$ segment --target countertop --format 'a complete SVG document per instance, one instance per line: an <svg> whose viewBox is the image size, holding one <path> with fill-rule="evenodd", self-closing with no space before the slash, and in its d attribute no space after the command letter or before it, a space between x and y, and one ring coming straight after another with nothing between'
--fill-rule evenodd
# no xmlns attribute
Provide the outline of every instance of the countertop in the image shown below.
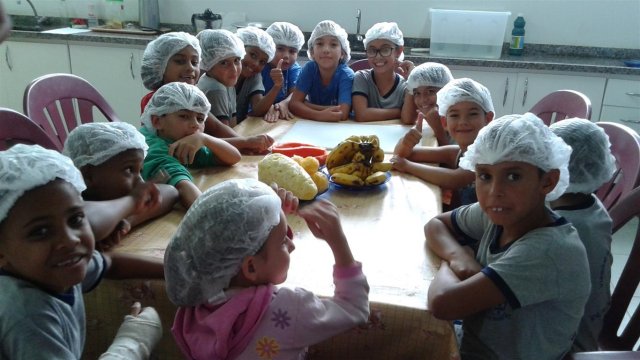
<svg viewBox="0 0 640 360"><path fill-rule="evenodd" d="M640 77L640 68L634 68L625 66L623 61L632 58L640 58L640 51L622 49L618 51L607 51L610 49L578 47L564 47L529 44L523 56L509 56L504 48L500 59L477 59L429 56L429 54L412 54L409 45L405 49L405 58L417 64L429 61L442 63L448 66L460 66L494 68L498 71L547 71L570 72L589 74L601 74L607 76L626 78L627 75ZM8 40L19 41L48 42L66 42L70 44L92 43L115 46L131 46L143 48L146 44L154 39L158 35L135 35L98 32L90 32L75 34L51 34L27 31L12 31ZM360 51L351 51L352 60L365 58L365 54ZM306 51L302 50L299 57L304 63Z"/></svg>

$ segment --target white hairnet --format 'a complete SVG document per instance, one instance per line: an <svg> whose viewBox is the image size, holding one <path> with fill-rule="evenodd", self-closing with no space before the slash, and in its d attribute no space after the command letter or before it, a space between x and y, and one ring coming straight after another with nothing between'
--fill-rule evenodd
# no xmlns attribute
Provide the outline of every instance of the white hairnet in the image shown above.
<svg viewBox="0 0 640 360"><path fill-rule="evenodd" d="M300 29L296 25L286 22L275 22L269 26L265 31L273 38L275 45L282 45L300 50L304 44L304 35Z"/></svg>
<svg viewBox="0 0 640 360"><path fill-rule="evenodd" d="M0 151L0 223L4 220L18 199L26 192L32 189L46 184L58 178L69 182L80 193L86 189L82 175L69 158L56 151L45 149L37 145L17 144L5 151Z"/></svg>
<svg viewBox="0 0 640 360"><path fill-rule="evenodd" d="M200 45L196 37L186 32L171 32L162 35L150 42L146 47L144 51L141 63L141 77L144 85L147 89L152 90L158 89L163 83L164 72L170 58L177 53L188 46L194 48L200 58L201 54Z"/></svg>
<svg viewBox="0 0 640 360"><path fill-rule="evenodd" d="M387 40L398 46L404 46L403 34L395 22L381 22L373 25L366 33L363 42L365 50L370 42L374 40ZM402 52L399 57L399 61L402 61L404 58L404 52Z"/></svg>
<svg viewBox="0 0 640 360"><path fill-rule="evenodd" d="M148 148L143 135L133 126L124 122L94 122L80 125L70 132L65 142L63 154L71 158L77 168L81 168L86 165L92 165L96 166L101 164L118 154L129 149L137 149L142 150L145 157Z"/></svg>
<svg viewBox="0 0 640 360"><path fill-rule="evenodd" d="M268 56L267 62L270 62L275 56L275 44L271 36L265 31L259 28L251 26L238 29L236 34L243 42L245 46L251 46L259 48L262 51Z"/></svg>
<svg viewBox="0 0 640 360"><path fill-rule="evenodd" d="M225 300L224 290L228 287L231 279L238 273L243 259L247 256L256 254L265 242L271 231L280 221L281 202L276 193L268 186L255 179L231 179L218 184L210 188L201 195L188 210L166 250L164 260L167 293L171 301L178 306L193 306L206 303L215 304Z"/></svg>
<svg viewBox="0 0 640 360"><path fill-rule="evenodd" d="M464 169L474 171L477 164L486 164L491 165L503 162L514 161L529 163L547 172L553 169L557 169L561 172L558 184L546 197L547 201L555 200L563 194L569 183L569 174L568 169L569 161L572 150L562 139L554 134L543 122L540 118L529 112L522 115L507 115L493 121L480 130L476 139L460 160L459 166Z"/></svg>
<svg viewBox="0 0 640 360"><path fill-rule="evenodd" d="M572 118L556 122L550 126L551 131L564 140L572 149L569 167L570 184L564 193L581 193L590 194L611 178L616 170L615 159L610 150L611 145L608 136L602 128L588 120L576 118Z"/></svg>
<svg viewBox="0 0 640 360"><path fill-rule="evenodd" d="M246 54L244 44L240 38L235 34L225 29L217 29L213 30L209 29L205 29L200 32L196 36L199 41L202 51L200 66L200 68L206 71L210 70L214 65L227 58L232 57L238 57L242 59Z"/></svg>
<svg viewBox="0 0 640 360"><path fill-rule="evenodd" d="M411 72L407 80L407 90L411 93L419 87L426 86L441 88L453 80L453 76L449 68L443 64L432 62L426 62L415 67Z"/></svg>
<svg viewBox="0 0 640 360"><path fill-rule="evenodd" d="M197 86L179 82L173 82L164 85L156 91L145 108L141 118L143 126L154 133L156 132L151 120L151 115L159 116L164 115L182 110L188 110L203 114L207 116L210 110L211 106L206 96Z"/></svg>
<svg viewBox="0 0 640 360"><path fill-rule="evenodd" d="M346 63L351 59L350 52L351 51L347 33L340 25L330 20L324 20L317 24L312 32L308 41L308 48L307 52L309 59L313 60L313 45L318 38L326 36L332 36L337 38L341 45L342 51L346 54L344 59L340 62Z"/></svg>
<svg viewBox="0 0 640 360"><path fill-rule="evenodd" d="M439 114L445 117L449 107L458 103L468 101L480 105L485 112L495 112L490 92L485 86L469 78L461 78L452 80L439 90L437 94L437 103L439 110Z"/></svg>

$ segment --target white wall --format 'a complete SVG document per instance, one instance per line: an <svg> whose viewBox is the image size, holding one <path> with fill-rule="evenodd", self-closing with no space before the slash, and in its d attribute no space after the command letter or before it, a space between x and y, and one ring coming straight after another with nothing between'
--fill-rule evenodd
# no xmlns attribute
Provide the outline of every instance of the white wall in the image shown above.
<svg viewBox="0 0 640 360"><path fill-rule="evenodd" d="M269 23L273 21L287 21L297 24L304 31L311 31L318 22L325 19L333 19L353 34L356 30L356 8L362 9L361 33L365 32L370 26L379 21L396 21L407 37L429 37L430 27L428 8L498 11L510 11L512 15L505 38L507 42L513 20L518 13L523 13L526 20L526 39L528 43L640 49L640 0L252 0L159 0L161 23L179 23L188 24L192 13L200 13L210 7L214 13L227 14L233 12L246 14L246 20ZM32 0L41 15L64 16L65 11L70 17L86 17L87 3L91 0ZM9 14L28 15L32 12L25 0L2 0ZM126 19L135 20L138 16L138 0L125 0ZM92 0L98 3L98 14L104 14L104 0ZM460 29L460 31L473 31L473 29Z"/></svg>

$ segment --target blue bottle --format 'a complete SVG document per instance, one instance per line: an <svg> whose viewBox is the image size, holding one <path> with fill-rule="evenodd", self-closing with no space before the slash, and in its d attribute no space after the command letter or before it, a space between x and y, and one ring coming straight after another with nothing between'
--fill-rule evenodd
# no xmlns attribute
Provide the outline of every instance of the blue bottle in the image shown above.
<svg viewBox="0 0 640 360"><path fill-rule="evenodd" d="M516 55L518 56L523 54L525 29L524 28L526 23L522 15L523 14L519 14L514 22L514 27L512 31L512 35L509 52L510 55Z"/></svg>

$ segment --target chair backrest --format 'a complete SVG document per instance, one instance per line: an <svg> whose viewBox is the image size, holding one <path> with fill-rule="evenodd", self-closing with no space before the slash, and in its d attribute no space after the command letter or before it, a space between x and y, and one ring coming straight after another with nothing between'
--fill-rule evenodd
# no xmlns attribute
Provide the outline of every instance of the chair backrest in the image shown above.
<svg viewBox="0 0 640 360"><path fill-rule="evenodd" d="M349 67L355 72L359 70L370 69L371 67L368 61L368 59L361 59L353 62L349 64Z"/></svg>
<svg viewBox="0 0 640 360"><path fill-rule="evenodd" d="M545 96L532 107L529 111L542 119L546 125L550 125L555 122L568 118L577 117L590 120L592 111L590 99L585 95L577 91L571 90L557 90Z"/></svg>
<svg viewBox="0 0 640 360"><path fill-rule="evenodd" d="M640 138L636 132L625 125L609 122L598 122L597 125L603 128L611 143L611 151L616 160L616 164L617 170L612 179L601 186L596 192L597 197L601 200L608 210L633 189L640 185Z"/></svg>
<svg viewBox="0 0 640 360"><path fill-rule="evenodd" d="M617 203L609 212L613 222L613 232L615 233L632 220L635 232L630 233L635 236L632 248L621 275L612 294L611 305L604 317L603 327L599 340L601 350L631 350L640 338L640 305L636 304L636 309L628 309L640 282L640 187L637 187ZM631 314L631 317L618 336L619 329L628 310Z"/></svg>
<svg viewBox="0 0 640 360"><path fill-rule="evenodd" d="M75 75L62 73L44 75L33 80L25 90L23 101L24 110L25 114L41 127L51 136L63 145L68 133L82 123L94 122L93 108L96 107L108 121L120 121L115 112L98 90L85 80Z"/></svg>
<svg viewBox="0 0 640 360"><path fill-rule="evenodd" d="M5 150L18 143L27 144L37 144L45 148L55 150L61 151L62 149L43 129L24 115L11 109L0 107L0 150Z"/></svg>

